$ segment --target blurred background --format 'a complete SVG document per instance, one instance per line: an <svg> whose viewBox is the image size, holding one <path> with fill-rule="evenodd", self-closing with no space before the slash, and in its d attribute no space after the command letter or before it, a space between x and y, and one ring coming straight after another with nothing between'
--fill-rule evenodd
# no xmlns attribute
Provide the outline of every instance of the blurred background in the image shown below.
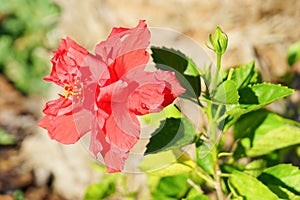
<svg viewBox="0 0 300 200"><path fill-rule="evenodd" d="M121 179L126 181L130 180L130 186L125 189L133 194L133 199L147 199L147 189L143 185L146 178L142 175L127 175L119 174L108 177L101 167L93 165L93 161L81 144L69 146L63 146L49 139L46 132L35 126L36 122L42 117L41 111L46 100L57 98L57 88L41 80L50 70L50 63L51 51L55 50L61 37L69 36L86 48L92 50L98 42L105 39L113 26L135 27L140 19L146 19L149 27L157 27L170 28L189 36L203 46L208 40L209 33L213 33L216 26L220 26L229 36L229 47L224 56L223 63L224 68L234 66L255 60L257 65L265 80L287 85L298 90L291 98L289 102L278 102L271 107L282 114L299 121L300 87L300 63L287 62L287 52L290 46L300 40L300 0L268 0L264 1L242 0L213 0L209 1L201 0L126 0L122 1L110 0L87 0L83 1L73 0L0 0L0 199L52 199L82 199L87 186L102 179L109 183ZM115 195L108 199L123 199L121 195ZM123 190L117 185L113 190ZM213 57L212 52L206 50Z"/></svg>

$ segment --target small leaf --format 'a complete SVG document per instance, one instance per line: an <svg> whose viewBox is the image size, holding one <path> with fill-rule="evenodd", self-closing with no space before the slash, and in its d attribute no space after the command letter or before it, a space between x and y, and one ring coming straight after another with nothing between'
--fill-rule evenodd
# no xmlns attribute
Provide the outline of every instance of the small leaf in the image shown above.
<svg viewBox="0 0 300 200"><path fill-rule="evenodd" d="M266 186L254 177L251 176L245 173L238 171L234 171L230 176L228 180L228 184L230 189L233 194L234 197L243 197L243 199L252 200L259 200L257 199L266 200L278 200L278 198L273 192L269 190L267 186Z"/></svg>
<svg viewBox="0 0 300 200"><path fill-rule="evenodd" d="M170 151L165 151L154 154L147 155L145 158L139 166L140 170L148 174L162 177L169 176L173 176L175 175L187 173L192 171L196 166L196 165L191 159L188 155L188 154L182 151L178 150L168 150Z"/></svg>
<svg viewBox="0 0 300 200"><path fill-rule="evenodd" d="M293 44L288 48L287 57L288 64L291 66L293 65L300 60L300 41L297 42Z"/></svg>
<svg viewBox="0 0 300 200"><path fill-rule="evenodd" d="M145 154L155 153L156 152L160 151L164 151L172 149L176 149L187 145L191 143L194 139L195 133L195 129L194 125L189 122L186 118L182 117L183 118L168 118L164 121L162 121L160 127L154 131L153 136L151 137L149 142L146 147L147 147Z"/></svg>
<svg viewBox="0 0 300 200"><path fill-rule="evenodd" d="M257 178L269 187L275 193L281 198L288 199L295 199L296 194L300 200L300 172L299 168L290 164L280 164L275 166L274 166L264 170L264 172Z"/></svg>
<svg viewBox="0 0 300 200"><path fill-rule="evenodd" d="M153 60L156 64L156 68L164 70L173 71L177 74L176 75L182 86L186 88L186 93L181 96L190 99L194 99L201 95L200 94L201 85L199 73L197 68L194 62L189 58L181 52L171 49L165 47L161 48L157 47L151 47Z"/></svg>
<svg viewBox="0 0 300 200"><path fill-rule="evenodd" d="M213 100L219 102L219 103L230 104L238 104L239 95L238 94L236 82L231 80L227 80L225 81L219 85L214 96Z"/></svg>
<svg viewBox="0 0 300 200"><path fill-rule="evenodd" d="M238 89L243 88L249 85L250 84L257 83L258 75L257 71L255 67L254 61L253 61L248 64L244 65L234 68L234 70L232 76L230 80L232 80L236 82L237 86Z"/></svg>

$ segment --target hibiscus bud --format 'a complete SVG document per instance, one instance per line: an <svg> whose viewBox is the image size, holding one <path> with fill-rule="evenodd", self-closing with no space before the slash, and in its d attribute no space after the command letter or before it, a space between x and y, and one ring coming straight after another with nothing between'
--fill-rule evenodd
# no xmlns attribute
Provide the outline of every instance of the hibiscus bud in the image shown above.
<svg viewBox="0 0 300 200"><path fill-rule="evenodd" d="M212 46L212 48L215 52L217 54L223 54L227 48L228 42L228 38L226 34L224 33L220 27L217 27L215 33L213 37L212 34L209 35L209 39Z"/></svg>

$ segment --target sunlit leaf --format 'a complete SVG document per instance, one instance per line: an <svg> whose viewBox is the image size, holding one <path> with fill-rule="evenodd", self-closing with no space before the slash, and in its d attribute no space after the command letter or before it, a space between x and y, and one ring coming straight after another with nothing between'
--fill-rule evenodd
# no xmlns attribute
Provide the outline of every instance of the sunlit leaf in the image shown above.
<svg viewBox="0 0 300 200"><path fill-rule="evenodd" d="M280 198L285 199L300 199L300 172L299 168L290 164L281 164L265 169L262 174L258 177L258 179L268 186L273 192L277 194Z"/></svg>
<svg viewBox="0 0 300 200"><path fill-rule="evenodd" d="M170 151L165 151L154 154L150 154L146 156L142 163L139 166L140 170L148 174L158 176L164 177L167 176L173 176L175 175L187 173L192 171L196 166L196 165L191 159L188 155L188 154L182 151L178 150L168 150Z"/></svg>
<svg viewBox="0 0 300 200"><path fill-rule="evenodd" d="M202 144L202 145L196 148L196 161L199 166L207 173L211 175L215 174L214 173L214 162L212 152L210 148L205 144Z"/></svg>
<svg viewBox="0 0 300 200"><path fill-rule="evenodd" d="M231 80L235 81L238 89L243 88L249 85L250 84L256 83L258 80L258 75L257 71L255 67L254 61L250 62L252 63L247 64L234 68L234 70L232 74Z"/></svg>
<svg viewBox="0 0 300 200"><path fill-rule="evenodd" d="M234 129L235 138L242 138L239 143L239 146L244 150L244 154L251 157L267 154L275 150L287 147L296 144L300 144L300 124L296 122L282 117L274 113L264 110L259 110L245 115L238 120Z"/></svg>
<svg viewBox="0 0 300 200"><path fill-rule="evenodd" d="M182 199L183 200L210 200L210 198L208 196L204 195L198 195L194 196Z"/></svg>
<svg viewBox="0 0 300 200"><path fill-rule="evenodd" d="M230 176L228 180L228 184L231 191L234 197L243 197L243 199L252 200L259 200L257 199L266 200L278 200L278 198L269 188L254 177L251 176L245 173L238 171L234 171Z"/></svg>
<svg viewBox="0 0 300 200"><path fill-rule="evenodd" d="M236 82L231 80L227 80L225 81L219 85L213 98L214 101L225 104L237 104L238 102L239 96L237 88Z"/></svg>
<svg viewBox="0 0 300 200"><path fill-rule="evenodd" d="M251 162L246 165L244 171L248 174L254 177L257 177L262 173L266 166L266 161L262 159L257 159L259 160L255 160Z"/></svg>
<svg viewBox="0 0 300 200"><path fill-rule="evenodd" d="M294 90L290 88L277 84L265 83L260 83L262 84L257 84L252 86L246 87L240 90L239 91L239 104L228 105L227 108L227 112L226 112L229 116L227 124L226 123L227 128L237 121L236 120L240 118L241 115L257 110L273 102L290 95L294 92Z"/></svg>
<svg viewBox="0 0 300 200"><path fill-rule="evenodd" d="M92 184L87 187L89 188L87 188L83 199L85 200L89 200L102 199L113 193L115 190L114 186L113 184L103 183L99 183L95 184Z"/></svg>

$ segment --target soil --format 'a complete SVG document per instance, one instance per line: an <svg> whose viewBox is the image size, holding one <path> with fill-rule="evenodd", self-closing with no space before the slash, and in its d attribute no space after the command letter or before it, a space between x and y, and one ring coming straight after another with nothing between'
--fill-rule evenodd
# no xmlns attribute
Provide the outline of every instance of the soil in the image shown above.
<svg viewBox="0 0 300 200"><path fill-rule="evenodd" d="M21 153L21 147L23 142L26 138L34 133L34 127L37 120L37 114L33 106L36 101L34 97L30 98L24 96L17 90L13 86L6 78L0 75L0 125L2 130L13 135L16 139L15 143L10 145L0 145L0 199L3 200L17 199L17 196L23 196L27 199L40 200L44 199L55 200L63 200L63 198L58 195L53 193L51 187L51 178L46 185L39 187L36 185L35 178L33 171L27 167Z"/></svg>

